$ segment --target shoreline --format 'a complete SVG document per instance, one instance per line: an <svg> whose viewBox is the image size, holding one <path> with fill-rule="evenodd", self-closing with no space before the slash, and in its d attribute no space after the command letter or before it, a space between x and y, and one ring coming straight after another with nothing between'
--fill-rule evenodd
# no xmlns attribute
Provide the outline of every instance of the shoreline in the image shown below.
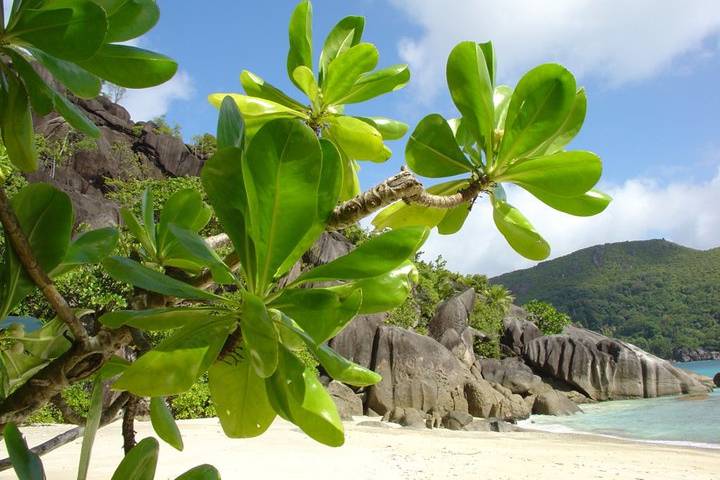
<svg viewBox="0 0 720 480"><path fill-rule="evenodd" d="M288 422L277 420L263 436L254 439L234 440L225 438L216 418L178 422L185 442L185 451L179 452L162 443L157 479L171 479L199 464L210 463L218 468L225 479L243 478L308 480L321 478L342 478L346 480L375 480L384 478L418 480L443 478L468 479L481 477L491 479L575 480L579 478L676 480L681 477L699 480L716 480L720 458L719 450L670 445L653 444L574 433L552 433L534 430L502 433L396 428L380 425L377 418L356 417L354 421L345 423L346 445L336 449L323 446L311 440ZM122 457L120 423L116 422L98 431L88 479L107 480ZM47 477L54 480L75 480L81 441L77 440L43 457ZM66 426L28 427L22 429L30 444L34 445L70 427ZM153 434L150 422L137 422L138 440ZM0 472L0 480L16 478L12 471Z"/></svg>

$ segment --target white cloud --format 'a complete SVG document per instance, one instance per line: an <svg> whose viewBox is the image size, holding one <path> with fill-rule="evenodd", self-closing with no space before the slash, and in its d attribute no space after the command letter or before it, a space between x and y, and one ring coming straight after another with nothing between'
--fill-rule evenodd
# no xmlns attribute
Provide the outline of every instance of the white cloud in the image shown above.
<svg viewBox="0 0 720 480"><path fill-rule="evenodd" d="M462 40L486 41L492 40L498 53L500 76L513 81L526 70L542 62L558 61L566 65L576 74L597 77L611 84L642 80L667 68L684 54L692 52L694 58L683 63L691 64L694 60L710 55L719 48L717 41L704 43L720 32L720 3L716 0L693 0L688 2L647 0L425 0L390 0L424 30L418 38L405 38L399 45L401 56L413 67L414 83L426 97L435 94L444 83L445 62L452 47Z"/></svg>
<svg viewBox="0 0 720 480"><path fill-rule="evenodd" d="M660 238L698 249L706 249L720 246L720 178L720 168L716 176L708 181L697 183L676 183L662 184L653 180L631 179L620 185L602 187L615 198L606 211L597 216L586 218L570 216L550 209L523 190L514 187L508 190L509 201L523 213L552 246L552 259L580 249L602 243ZM512 250L494 225L489 201L481 198L477 202L463 230L454 236L441 236L434 232L423 248L426 260L441 255L448 261L448 268L467 273L482 273L491 276L535 265L532 261L525 260Z"/></svg>
<svg viewBox="0 0 720 480"><path fill-rule="evenodd" d="M188 73L184 71L179 71L171 80L159 86L147 89L128 90L119 103L125 107L130 113L134 121L148 120L167 113L171 103L177 100L188 100L193 96L195 89L192 79Z"/></svg>

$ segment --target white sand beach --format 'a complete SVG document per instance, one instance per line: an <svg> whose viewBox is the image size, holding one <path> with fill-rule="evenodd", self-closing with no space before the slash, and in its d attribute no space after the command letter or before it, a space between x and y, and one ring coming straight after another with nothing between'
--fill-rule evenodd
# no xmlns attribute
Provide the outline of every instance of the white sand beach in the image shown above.
<svg viewBox="0 0 720 480"><path fill-rule="evenodd" d="M286 421L277 421L264 436L247 440L232 440L225 438L216 418L180 422L186 449L181 453L162 443L157 480L172 479L196 464L209 463L218 467L224 480L247 479L271 480L276 479L338 479L347 480L374 479L424 479L561 480L565 479L692 480L720 479L720 451L624 441L592 436L535 432L491 433L479 432L454 432L446 430L414 430L346 424L346 445L335 450L315 443ZM121 458L120 422L116 422L99 432L93 454L89 479L108 480ZM45 456L44 461L48 480L69 480L76 478L76 463L79 457L80 439ZM32 446L68 428L64 426L27 427L22 430ZM151 424L144 422L137 422L138 439L152 434ZM14 472L0 472L0 479L15 479Z"/></svg>

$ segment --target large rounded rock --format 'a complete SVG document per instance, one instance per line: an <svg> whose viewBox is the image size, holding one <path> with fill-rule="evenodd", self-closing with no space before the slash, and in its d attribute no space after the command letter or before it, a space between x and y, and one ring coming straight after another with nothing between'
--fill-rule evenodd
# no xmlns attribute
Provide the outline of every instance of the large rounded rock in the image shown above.
<svg viewBox="0 0 720 480"><path fill-rule="evenodd" d="M542 333L535 324L527 319L529 314L523 308L512 305L510 308L503 321L503 333L501 339L501 344L516 355L521 355L525 345L533 340L542 336Z"/></svg>
<svg viewBox="0 0 720 480"><path fill-rule="evenodd" d="M707 388L689 374L675 367L668 362L641 350L633 345L606 337L584 329L570 326L562 334L537 338L526 344L523 350L523 358L536 370L570 384L594 400L626 399L707 392Z"/></svg>
<svg viewBox="0 0 720 480"><path fill-rule="evenodd" d="M341 419L346 420L351 420L353 416L359 416L363 415L363 406L362 401L358 395L349 387L337 381L331 381L327 387L327 390L334 402L336 406Z"/></svg>
<svg viewBox="0 0 720 480"><path fill-rule="evenodd" d="M581 411L574 402L568 399L568 397L557 391L553 390L548 390L548 391L538 394L534 401L532 408L532 413L536 414L562 416L567 415L571 415Z"/></svg>
<svg viewBox="0 0 720 480"><path fill-rule="evenodd" d="M382 415L397 407L412 408L425 412L433 410L441 414L454 410L467 411L467 402L464 395L464 387L470 376L469 372L447 349L431 338L396 327L382 325L377 328L373 361L371 368L382 376L383 380L369 389L367 397L367 407Z"/></svg>
<svg viewBox="0 0 720 480"><path fill-rule="evenodd" d="M720 372L716 374L713 379L715 385L720 388Z"/></svg>
<svg viewBox="0 0 720 480"><path fill-rule="evenodd" d="M516 357L501 359L479 359L476 363L480 371L483 378L491 382L497 383L510 390L515 394L526 395L539 388L542 384L541 378L533 373L532 369Z"/></svg>
<svg viewBox="0 0 720 480"><path fill-rule="evenodd" d="M366 368L371 368L374 363L374 352L375 338L379 327L388 316L384 314L360 315L354 318L346 328L329 342L329 346L348 359Z"/></svg>
<svg viewBox="0 0 720 480"><path fill-rule="evenodd" d="M465 391L468 407L468 411L473 417L490 418L497 418L505 420L515 420L527 418L531 412L531 406L527 405L523 398L519 395L514 394L509 390L497 384L492 384L481 378L467 383L465 386Z"/></svg>
<svg viewBox="0 0 720 480"><path fill-rule="evenodd" d="M474 289L470 288L460 294L448 300L439 306L434 316L428 324L430 336L447 348L465 365L469 367L473 365L475 358L473 345L476 338L485 336L481 333L470 327L468 322L474 307L476 296Z"/></svg>

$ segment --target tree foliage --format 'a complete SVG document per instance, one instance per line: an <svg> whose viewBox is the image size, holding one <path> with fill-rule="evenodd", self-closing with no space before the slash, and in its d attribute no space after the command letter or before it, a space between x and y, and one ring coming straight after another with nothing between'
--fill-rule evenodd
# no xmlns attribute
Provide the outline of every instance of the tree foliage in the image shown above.
<svg viewBox="0 0 720 480"><path fill-rule="evenodd" d="M554 306L548 303L537 300L532 300L523 306L530 314L530 318L538 327L544 335L553 335L561 333L565 327L571 324L571 320L570 316L557 310Z"/></svg>

